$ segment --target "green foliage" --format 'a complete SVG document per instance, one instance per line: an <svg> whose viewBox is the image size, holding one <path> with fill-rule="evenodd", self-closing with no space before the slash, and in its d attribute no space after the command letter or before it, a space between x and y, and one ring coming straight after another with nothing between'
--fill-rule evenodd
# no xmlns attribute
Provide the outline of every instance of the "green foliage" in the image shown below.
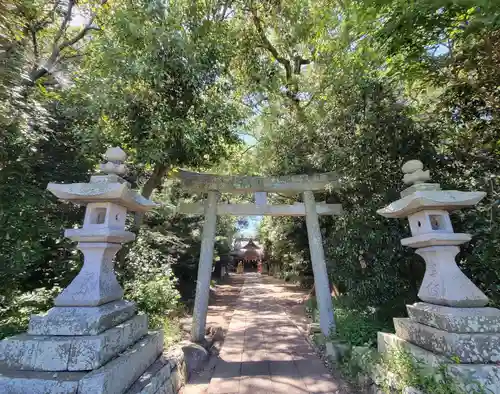
<svg viewBox="0 0 500 394"><path fill-rule="evenodd" d="M107 145L121 145L130 156L129 182L163 206L130 226L137 234L137 241L125 246L115 261L119 279L144 309L161 318L175 309L179 297L188 304L194 293L203 218L176 215L171 208L184 198L200 201L203 195L187 195L165 177L178 166L205 171L269 175L334 171L341 175L341 187L316 194L317 200L343 204L344 216L320 218L329 277L342 299L335 299L339 329L350 343L373 343L374 332L395 316L403 316L405 304L414 302L424 270L423 261L399 241L410 233L405 221L382 219L375 211L398 198L402 185L400 167L406 159L420 159L443 188L486 191L487 196L477 209L453 213L454 230L475 235L458 256L460 268L490 297L492 305L500 305L499 169L500 113L500 43L498 7L494 1L450 0L410 2L399 0L358 0L343 2L301 0L236 2L185 0L165 3L136 0L107 2L80 1L77 8L93 21L81 27L69 22L74 13L73 2L14 0L0 4L0 244L0 267L2 319L13 333L26 319L24 294L66 286L80 267L81 257L61 232L82 222L82 208L57 202L45 190L47 183L87 181ZM313 282L304 218L265 218L260 231L272 267L281 278L308 286ZM219 218L215 259L226 254L237 223L233 219ZM275 194L268 197L272 203L300 203L301 196ZM254 146L244 146L238 136L250 132ZM49 307L42 301L32 311ZM247 195L230 198L245 201Z"/></svg>
<svg viewBox="0 0 500 394"><path fill-rule="evenodd" d="M367 311L354 310L340 307L335 309L336 333L336 337L354 346L376 346L377 332L382 331L386 332L391 331L390 324L379 321L375 316Z"/></svg>
<svg viewBox="0 0 500 394"><path fill-rule="evenodd" d="M395 349L382 355L374 349L363 347L354 347L349 357L344 359L341 368L351 379L360 381L363 376L368 376L374 380L384 393L402 392L406 388L410 387L420 390L425 393L450 394L486 394L491 392L476 381L463 381L459 378L452 375L448 370L447 364L442 364L436 367L425 364L418 360L408 352L401 349Z"/></svg>
<svg viewBox="0 0 500 394"><path fill-rule="evenodd" d="M386 357L380 359L382 363L383 370L388 371L389 379L385 380L383 386L386 392L389 392L389 380L397 389L401 390L407 387L413 387L421 390L426 393L447 394L486 394L487 392L478 382L462 382L467 385L467 389L448 373L447 366L443 364L436 368L432 368L423 364L417 360L410 354L401 350L390 352Z"/></svg>
<svg viewBox="0 0 500 394"><path fill-rule="evenodd" d="M127 284L129 298L137 302L138 308L151 316L162 315L167 315L175 310L178 305L178 301L180 297L178 290L175 287L175 281L172 276L172 272L168 270L155 276L151 275L139 278Z"/></svg>
<svg viewBox="0 0 500 394"><path fill-rule="evenodd" d="M24 293L19 291L10 294L9 299L4 298L0 298L1 302L0 313L0 339L17 334L26 329L28 323L29 317L33 314L44 312L49 309L52 304L54 298L62 289L59 287L54 287L50 289L44 288L40 288Z"/></svg>

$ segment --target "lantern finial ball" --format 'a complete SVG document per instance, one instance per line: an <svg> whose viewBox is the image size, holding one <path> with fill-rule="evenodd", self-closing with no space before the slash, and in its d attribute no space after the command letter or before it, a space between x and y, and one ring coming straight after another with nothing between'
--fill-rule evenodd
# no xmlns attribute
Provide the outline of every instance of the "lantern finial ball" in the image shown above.
<svg viewBox="0 0 500 394"><path fill-rule="evenodd" d="M403 180L405 184L417 184L427 182L430 178L430 171L423 171L423 163L419 160L410 160L405 163L402 167L403 174L405 174Z"/></svg>
<svg viewBox="0 0 500 394"><path fill-rule="evenodd" d="M126 153L119 147L113 147L106 150L105 155L105 159L109 161L117 163L124 163L127 157Z"/></svg>
<svg viewBox="0 0 500 394"><path fill-rule="evenodd" d="M107 150L105 154L105 158L108 162L100 165L100 169L105 173L110 174L122 175L126 173L127 169L124 163L127 157L126 153L119 147L112 147Z"/></svg>

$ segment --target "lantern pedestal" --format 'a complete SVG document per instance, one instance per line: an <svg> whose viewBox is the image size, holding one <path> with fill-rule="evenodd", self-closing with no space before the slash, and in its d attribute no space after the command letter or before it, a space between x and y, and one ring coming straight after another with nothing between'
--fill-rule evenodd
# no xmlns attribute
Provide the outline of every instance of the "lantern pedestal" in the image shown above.
<svg viewBox="0 0 500 394"><path fill-rule="evenodd" d="M449 375L456 378L456 382L468 393L480 387L494 394L500 394L500 310L486 307L489 298L457 267L455 258L459 251L459 245L471 240L470 234L454 233L448 211L475 205L486 195L482 192L443 191L438 184L425 183L429 178L429 172L424 170L420 161L410 161L403 166L405 183L416 183L401 193L401 199L378 211L381 215L391 218L408 218L412 236L401 240L402 245L416 248L416 253L426 261L426 271L418 295L421 301L407 307L409 318L394 318L395 334L378 333L378 351L386 356L396 350L403 350L409 353L428 370L428 374L435 374L435 369L444 364Z"/></svg>

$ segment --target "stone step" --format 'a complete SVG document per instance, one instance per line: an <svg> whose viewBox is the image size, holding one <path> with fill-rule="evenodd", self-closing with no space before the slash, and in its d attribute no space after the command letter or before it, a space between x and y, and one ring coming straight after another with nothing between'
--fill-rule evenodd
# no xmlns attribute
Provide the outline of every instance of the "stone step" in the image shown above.
<svg viewBox="0 0 500 394"><path fill-rule="evenodd" d="M98 335L92 336L43 336L23 334L8 338L0 342L0 366L10 369L40 371L88 371L99 368L116 355L133 344L140 338L147 334L147 315L140 314L127 321Z"/></svg>
<svg viewBox="0 0 500 394"><path fill-rule="evenodd" d="M447 367L449 374L459 379L462 383L461 386L465 393L477 393L500 394L500 365L484 364L452 364Z"/></svg>
<svg viewBox="0 0 500 394"><path fill-rule="evenodd" d="M132 347L128 349L118 357L109 362L105 365L98 369L90 372L79 382L79 389L78 393L107 394L122 394L151 366L162 352L163 348L163 334L160 330L156 332L151 332L140 340Z"/></svg>
<svg viewBox="0 0 500 394"><path fill-rule="evenodd" d="M29 323L28 334L33 335L68 336L89 335L97 335L131 318L136 314L137 310L135 303L124 300L120 300L94 307L53 307L44 315L32 315Z"/></svg>
<svg viewBox="0 0 500 394"><path fill-rule="evenodd" d="M378 332L378 351L383 354L387 354L394 350L403 350L409 353L420 363L420 367L423 372L433 374L443 365L445 365L450 376L456 378L456 382L461 385L465 393L475 393L483 392L491 394L500 394L500 366L493 364L457 364L452 360L417 346L393 334Z"/></svg>
<svg viewBox="0 0 500 394"><path fill-rule="evenodd" d="M56 373L52 372L24 371L6 370L0 369L0 393L5 394L77 394L78 390L79 381L85 376L86 372L60 372Z"/></svg>
<svg viewBox="0 0 500 394"><path fill-rule="evenodd" d="M425 325L437 328L444 331L460 333L500 333L500 310L495 308L486 307L480 308L457 308L431 304L422 302L419 302L412 305L407 305L408 314L411 320L418 322Z"/></svg>
<svg viewBox="0 0 500 394"><path fill-rule="evenodd" d="M397 336L418 346L433 352L453 359L457 357L461 363L466 363L483 364L500 362L500 334L488 333L452 333L432 327L413 321L408 318L394 318L394 324Z"/></svg>
<svg viewBox="0 0 500 394"><path fill-rule="evenodd" d="M46 372L6 370L0 369L0 394L6 394L123 394L148 368L163 350L163 332L150 332L130 348L100 368L90 372Z"/></svg>
<svg viewBox="0 0 500 394"><path fill-rule="evenodd" d="M155 394L159 392L173 394L171 378L171 371L173 367L169 361L168 357L163 353L135 382L125 394Z"/></svg>
<svg viewBox="0 0 500 394"><path fill-rule="evenodd" d="M403 351L409 353L416 361L434 368L438 368L440 365L453 362L451 360L441 355L435 354L427 350L413 344L391 333L378 332L377 335L378 352L385 355L385 354L389 355L395 351Z"/></svg>

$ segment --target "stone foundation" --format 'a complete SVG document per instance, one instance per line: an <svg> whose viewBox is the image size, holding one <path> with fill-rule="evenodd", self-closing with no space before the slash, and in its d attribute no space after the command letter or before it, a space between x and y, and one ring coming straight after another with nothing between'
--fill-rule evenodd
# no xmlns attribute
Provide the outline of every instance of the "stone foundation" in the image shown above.
<svg viewBox="0 0 500 394"><path fill-rule="evenodd" d="M136 308L132 302L118 301L96 307L55 307L44 316L32 316L28 333L8 338L0 342L0 393L5 394L46 393L69 394L121 394L125 393L144 394L176 394L179 390L185 375L184 357L181 350L177 355L163 354L163 333L159 331L148 332L147 316L140 314L135 314ZM72 322L66 327L60 316L74 316ZM68 328L75 328L76 335L66 335ZM58 335L45 335L31 334L36 332L51 333L58 332ZM77 316L83 317L81 323L76 325ZM96 333L92 335L85 335L90 332ZM61 322L60 326L54 322Z"/></svg>
<svg viewBox="0 0 500 394"><path fill-rule="evenodd" d="M458 384L464 388L466 392L474 392L473 388L481 387L489 393L500 394L500 316L500 310L492 308L457 308L435 305L420 302L407 307L410 318L394 318L396 334L378 333L378 351L383 354L396 350L404 350L429 369L424 368L423 372L432 373L432 370L444 364L450 376L455 377Z"/></svg>

